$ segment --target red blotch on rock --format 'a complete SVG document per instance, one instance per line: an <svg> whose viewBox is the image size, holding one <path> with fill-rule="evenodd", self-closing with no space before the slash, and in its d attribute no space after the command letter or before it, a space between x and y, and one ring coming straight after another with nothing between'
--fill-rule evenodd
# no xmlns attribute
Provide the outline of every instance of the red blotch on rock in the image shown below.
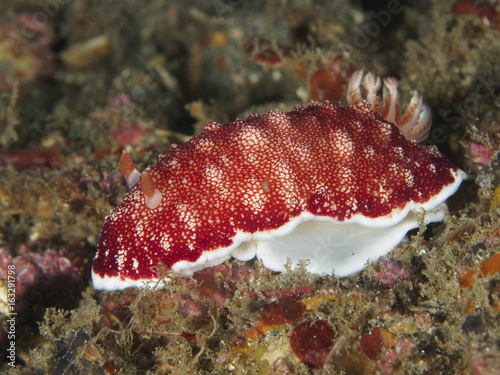
<svg viewBox="0 0 500 375"><path fill-rule="evenodd" d="M382 283L386 285L395 286L397 279L408 279L412 281L415 286L416 284L416 277L412 274L410 269L408 265L403 262L383 257L379 259L380 263L384 265L386 269L385 272L377 272L373 273L373 277Z"/></svg>
<svg viewBox="0 0 500 375"><path fill-rule="evenodd" d="M196 339L197 335L192 333L184 332L182 332L180 333L181 337L182 337L189 341L192 341Z"/></svg>
<svg viewBox="0 0 500 375"><path fill-rule="evenodd" d="M499 12L496 11L495 5L487 1L479 2L475 0L458 0L452 7L452 13L459 15L466 15L471 14L486 19L493 24L495 28L500 28L499 19Z"/></svg>
<svg viewBox="0 0 500 375"><path fill-rule="evenodd" d="M292 297L288 296L284 296L277 300L263 306L263 308L259 316L259 322L264 326L268 326L281 325L287 323L294 323L301 319L305 308L304 304Z"/></svg>
<svg viewBox="0 0 500 375"><path fill-rule="evenodd" d="M329 323L323 320L319 320L315 321L306 321L296 326L293 330L291 336L291 347L295 355L299 358L301 362L314 369L318 369L322 368L333 346L334 332Z"/></svg>
<svg viewBox="0 0 500 375"><path fill-rule="evenodd" d="M486 165L489 164L495 153L495 150L492 149L484 146L480 144L472 143L470 145L470 150L472 157L473 164L474 163L478 163Z"/></svg>
<svg viewBox="0 0 500 375"><path fill-rule="evenodd" d="M6 166L11 163L18 172L28 169L33 169L41 167L46 167L52 169L59 169L62 165L62 160L57 145L55 145L50 148L43 150L33 150L11 151L0 149L0 166Z"/></svg>
<svg viewBox="0 0 500 375"><path fill-rule="evenodd" d="M124 147L128 145L136 145L143 134L143 130L139 122L129 123L123 121L116 127L111 127L110 133L114 140L117 145L121 147Z"/></svg>
<svg viewBox="0 0 500 375"><path fill-rule="evenodd" d="M377 327L372 330L371 334L363 335L360 341L360 345L362 350L370 359L375 360L379 355L381 351L383 345L383 341L380 328Z"/></svg>
<svg viewBox="0 0 500 375"><path fill-rule="evenodd" d="M105 362L102 367L108 374L114 374L119 372L121 368L121 367L117 365L114 361L115 360L110 360L106 362Z"/></svg>
<svg viewBox="0 0 500 375"><path fill-rule="evenodd" d="M339 98L342 94L344 89L345 79L341 74L337 75L333 72L327 69L318 69L312 76L310 80L310 96L312 100L317 100L321 101L328 100L335 100Z"/></svg>

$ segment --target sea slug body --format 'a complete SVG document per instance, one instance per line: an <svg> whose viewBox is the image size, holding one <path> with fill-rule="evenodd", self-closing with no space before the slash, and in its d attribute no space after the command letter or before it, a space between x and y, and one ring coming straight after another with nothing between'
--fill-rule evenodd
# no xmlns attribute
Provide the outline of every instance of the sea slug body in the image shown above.
<svg viewBox="0 0 500 375"><path fill-rule="evenodd" d="M367 261L385 254L398 244L409 230L419 226L419 211L425 223L442 220L444 216L443 202L456 191L466 175L454 164L441 155L436 148L420 145L415 141L425 138L430 128L430 111L417 93L405 113L400 116L396 80L384 79L384 100L380 104L377 92L382 84L378 77L357 71L350 81L346 105L312 102L306 108L298 107L287 113L271 109L261 115L254 114L230 124L208 123L201 134L182 145L172 147L168 154L159 156L157 164L139 174L133 166L130 156L124 152L120 165L131 191L106 219L93 265L93 284L96 289L113 290L155 282L158 277L152 268L160 263L173 271L188 274L223 262L231 257L246 261L257 255L268 269L282 271L288 258L295 264L302 259L310 259L308 269L315 273L332 273L343 276L359 271ZM361 88L366 92L366 100L362 99Z"/></svg>

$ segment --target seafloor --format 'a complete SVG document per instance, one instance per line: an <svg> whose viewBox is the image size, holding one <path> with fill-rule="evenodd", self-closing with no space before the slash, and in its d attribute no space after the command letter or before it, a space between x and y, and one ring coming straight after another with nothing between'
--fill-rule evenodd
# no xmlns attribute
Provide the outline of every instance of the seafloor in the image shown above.
<svg viewBox="0 0 500 375"><path fill-rule="evenodd" d="M500 374L500 207L500 135L500 6L494 1L261 1L227 0L187 1L1 0L0 10L0 301L2 330L0 334L1 372L16 374L399 374ZM266 270L257 262L231 262L197 273L193 279L171 275L166 289L155 291L95 292L90 281L90 268L105 215L122 200L127 188L117 168L122 149L130 152L139 171L154 163L158 155L200 131L208 120L223 122L272 108L287 110L315 99L343 102L346 78L359 68L399 78L402 103L407 103L414 89L420 92L433 111L433 129L425 143L433 144L465 170L470 177L448 201L449 212L444 221L414 232L390 254L348 278L315 277L300 269L278 274ZM15 304L10 299L9 270L15 274Z"/></svg>

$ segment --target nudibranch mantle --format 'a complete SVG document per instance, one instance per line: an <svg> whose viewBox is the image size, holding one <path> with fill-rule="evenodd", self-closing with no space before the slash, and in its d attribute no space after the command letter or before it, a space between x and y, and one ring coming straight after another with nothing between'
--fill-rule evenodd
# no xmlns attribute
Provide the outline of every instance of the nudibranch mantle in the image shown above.
<svg viewBox="0 0 500 375"><path fill-rule="evenodd" d="M173 146L168 154L159 156L157 163L139 176L127 153L122 163L131 191L105 220L92 270L93 285L95 289L114 290L155 282L159 279L152 267L162 264L173 271L190 275L199 270L222 263L231 257L246 261L256 256L271 270L283 271L288 258L294 263L309 258L308 271L322 274L334 272L338 276L345 276L361 270L369 259L375 259L387 253L402 240L408 230L418 227L422 219L426 223L443 220L445 210L442 203L456 191L466 175L454 164L443 157L435 147L424 146L406 138L398 127L376 112L372 102L355 99L348 105L334 105L329 102L311 102L307 108L297 107L288 113L270 109L262 115L253 114L230 124L208 123L201 134L182 145Z"/></svg>

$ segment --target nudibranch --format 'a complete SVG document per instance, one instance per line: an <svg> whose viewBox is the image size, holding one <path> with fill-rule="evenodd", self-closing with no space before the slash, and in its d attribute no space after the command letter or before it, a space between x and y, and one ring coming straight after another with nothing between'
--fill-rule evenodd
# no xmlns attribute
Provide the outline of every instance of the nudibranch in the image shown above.
<svg viewBox="0 0 500 375"><path fill-rule="evenodd" d="M378 96L382 81L371 73L365 75L361 71L354 74L348 86L347 105L334 105L329 102L312 102L305 108L298 106L288 114L272 109L261 115L254 114L229 124L208 123L201 134L182 145L173 145L168 154L159 156L157 163L140 174L135 168L129 154L122 153L120 168L131 190L105 220L92 270L94 289L115 290L157 282L156 266L161 265L169 270L190 275L196 271L222 263L231 257L245 261L257 256L270 270L283 271L289 258L295 265L301 260L309 260L308 270L313 273L345 276L361 270L367 261L385 255L402 240L408 231L424 223L443 220L445 213L444 201L457 190L466 174L434 148L418 144L430 131L431 113L418 94L414 95L405 113L400 113L396 79L383 79L383 96Z"/></svg>

